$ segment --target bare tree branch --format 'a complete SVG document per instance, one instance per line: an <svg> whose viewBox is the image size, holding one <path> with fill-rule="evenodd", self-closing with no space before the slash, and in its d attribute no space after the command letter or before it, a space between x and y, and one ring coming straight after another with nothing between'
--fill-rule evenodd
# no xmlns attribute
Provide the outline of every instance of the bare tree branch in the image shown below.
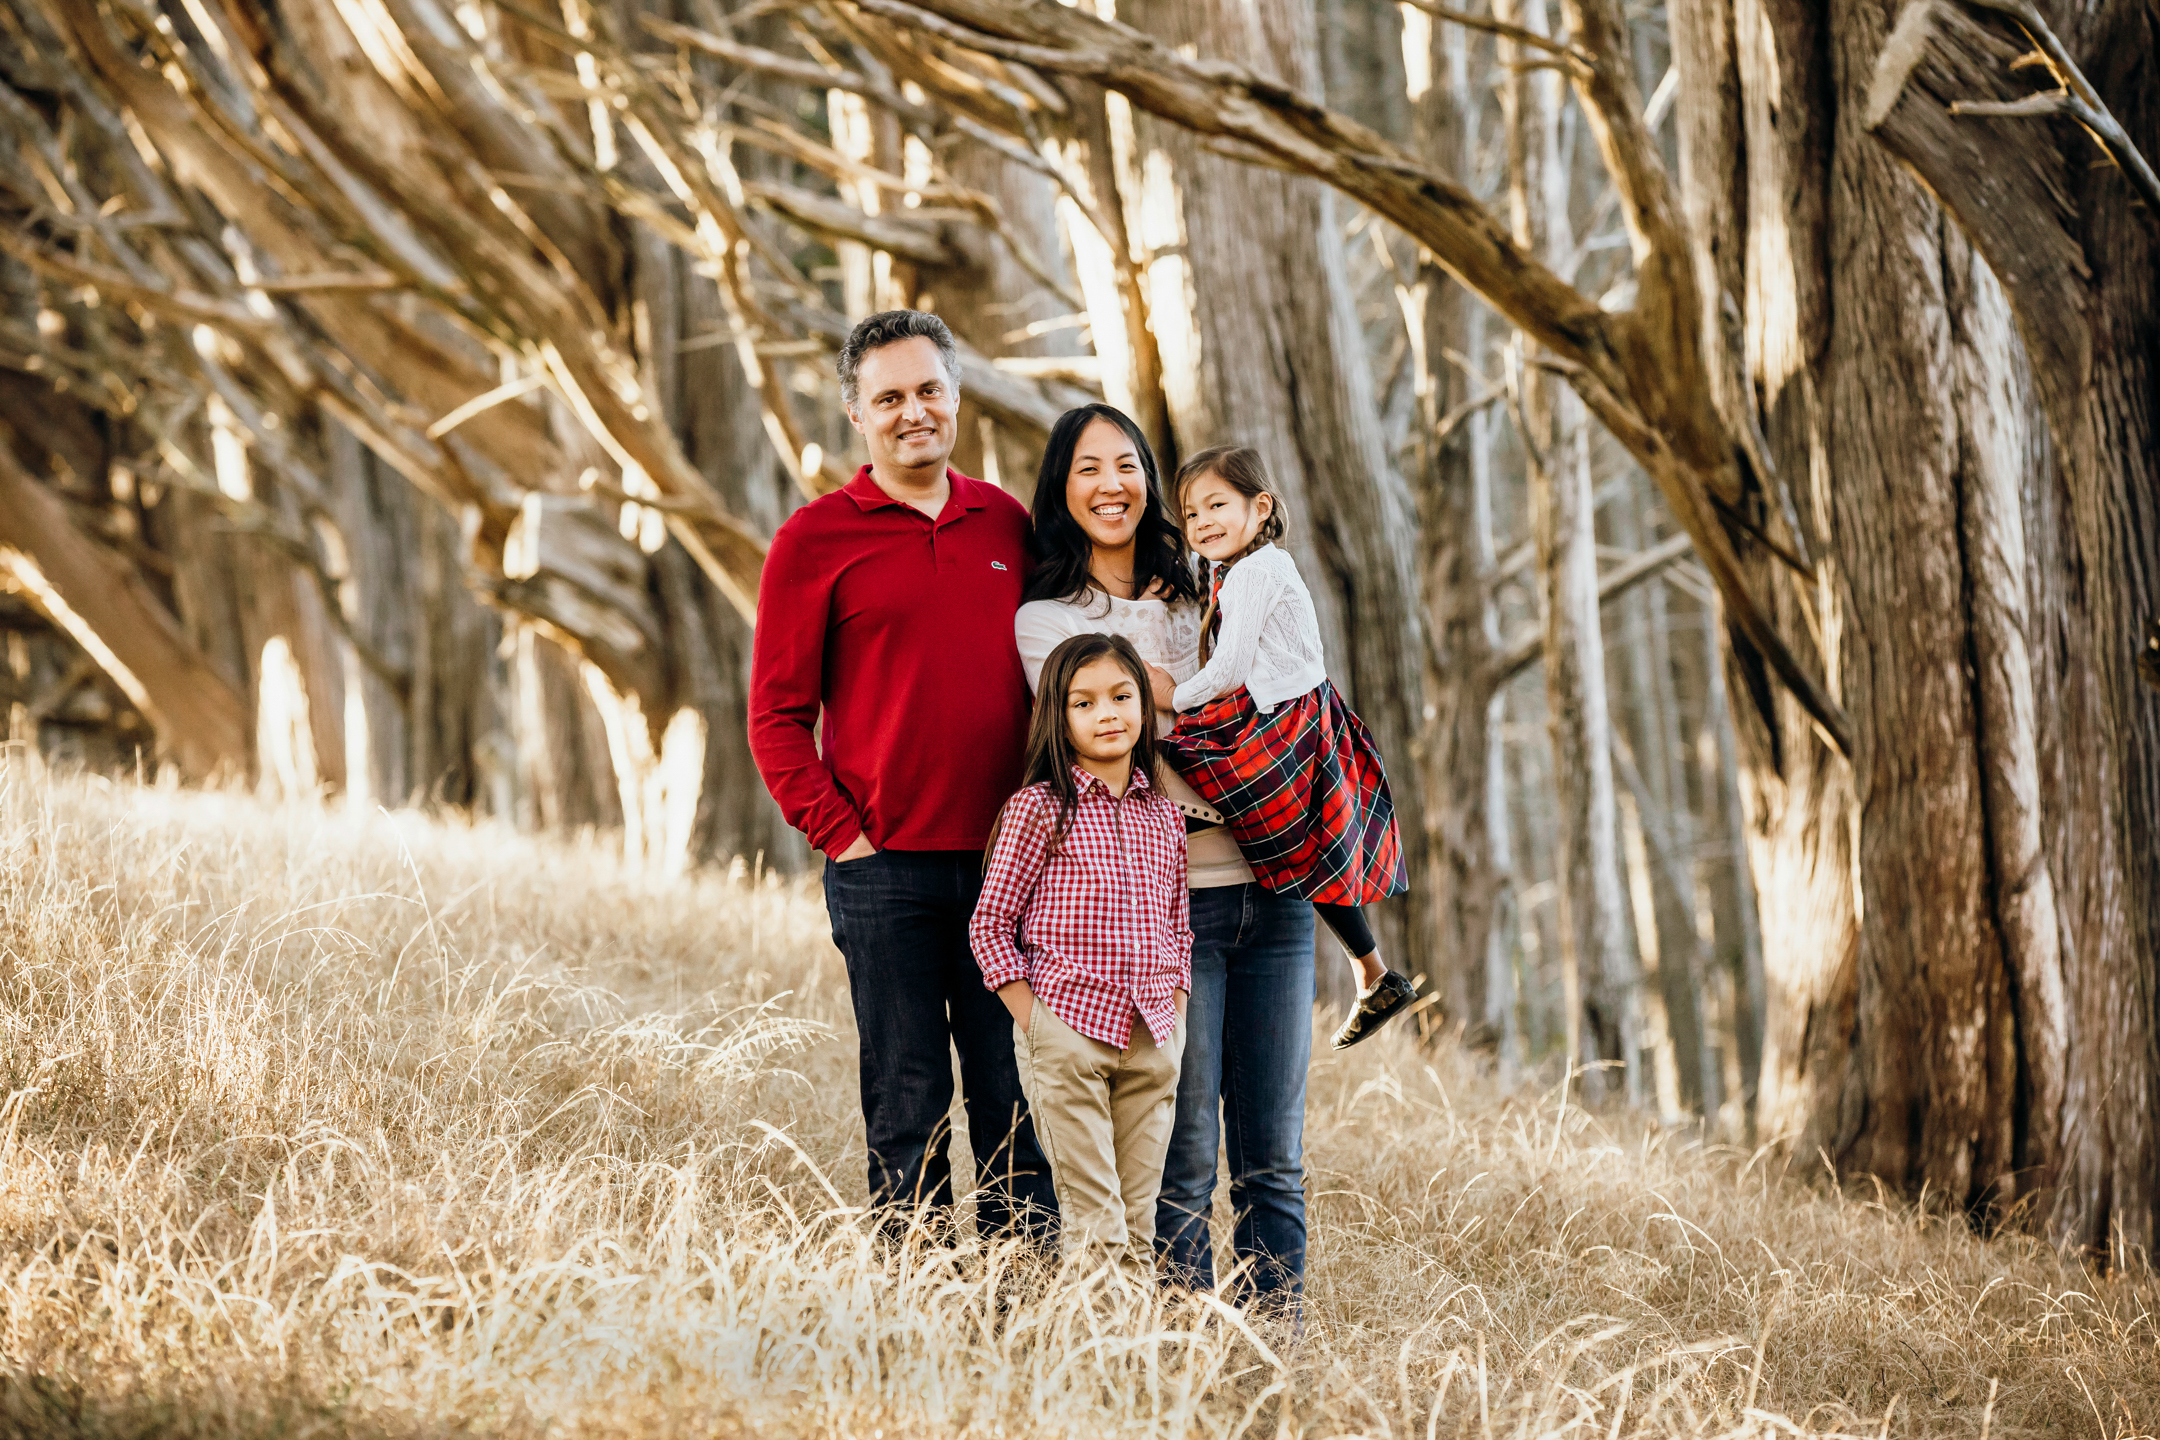
<svg viewBox="0 0 2160 1440"><path fill-rule="evenodd" d="M2160 227L2160 178L2097 92L2032 0L1961 0L1972 8L2006 15L2016 20L2035 44L2060 89L2013 102L1952 102L1952 115L2033 116L2066 114L2083 126L2123 172L2144 201L2148 219Z"/></svg>
<svg viewBox="0 0 2160 1440"><path fill-rule="evenodd" d="M1403 0L1410 6L1449 23L1496 36L1554 56L1568 63L1559 67L1563 72L1573 74L1589 68L1592 57L1577 48L1532 30L1485 16L1446 7L1431 0Z"/></svg>
<svg viewBox="0 0 2160 1440"><path fill-rule="evenodd" d="M1683 531L1628 559L1600 576L1598 597L1600 605L1617 598L1691 553L1695 547ZM1534 626L1507 643L1494 654L1492 662L1496 685L1503 686L1538 662L1543 652L1543 634Z"/></svg>

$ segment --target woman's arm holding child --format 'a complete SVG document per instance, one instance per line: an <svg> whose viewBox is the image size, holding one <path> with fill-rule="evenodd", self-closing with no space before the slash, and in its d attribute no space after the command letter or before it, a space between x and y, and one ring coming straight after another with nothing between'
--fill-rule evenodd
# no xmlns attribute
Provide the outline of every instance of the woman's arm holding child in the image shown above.
<svg viewBox="0 0 2160 1440"><path fill-rule="evenodd" d="M1031 1017L1034 998L1027 979L1028 962L1018 943L1020 922L1046 864L1052 827L1050 803L1039 790L1023 790L1009 800L1000 815L978 903L969 923L970 944L983 974L986 988L993 990L1024 1029Z"/></svg>

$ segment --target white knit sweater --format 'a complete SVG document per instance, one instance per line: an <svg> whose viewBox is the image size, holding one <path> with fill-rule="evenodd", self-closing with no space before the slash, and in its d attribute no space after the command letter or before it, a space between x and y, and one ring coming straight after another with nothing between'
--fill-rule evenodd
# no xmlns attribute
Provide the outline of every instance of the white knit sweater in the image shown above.
<svg viewBox="0 0 2160 1440"><path fill-rule="evenodd" d="M1326 678L1321 638L1313 601L1289 553L1269 543L1234 563L1218 594L1222 626L1208 664L1174 688L1174 709L1189 712L1244 685L1260 711L1266 712L1319 686Z"/></svg>

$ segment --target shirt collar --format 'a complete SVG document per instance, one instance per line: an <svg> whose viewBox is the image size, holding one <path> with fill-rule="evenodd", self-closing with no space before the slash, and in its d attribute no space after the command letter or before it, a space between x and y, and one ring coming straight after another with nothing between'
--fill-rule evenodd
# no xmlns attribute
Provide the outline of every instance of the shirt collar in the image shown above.
<svg viewBox="0 0 2160 1440"><path fill-rule="evenodd" d="M841 493L845 494L865 513L882 508L906 505L888 494L878 485L868 464L864 464L842 488ZM981 483L948 466L945 474L952 489L948 507L955 503L965 510L972 511L984 509L988 501L980 489Z"/></svg>
<svg viewBox="0 0 2160 1440"><path fill-rule="evenodd" d="M1075 763L1072 769L1077 794L1085 794L1092 787L1101 791L1108 798L1108 788L1101 779ZM1136 766L1131 773L1125 795L1130 796L1136 793L1146 793L1152 786L1146 773Z"/></svg>

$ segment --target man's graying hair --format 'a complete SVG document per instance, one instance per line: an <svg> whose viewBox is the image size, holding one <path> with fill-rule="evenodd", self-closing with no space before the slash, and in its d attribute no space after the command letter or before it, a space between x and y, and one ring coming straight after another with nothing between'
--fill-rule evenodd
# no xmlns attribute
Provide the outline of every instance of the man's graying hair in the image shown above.
<svg viewBox="0 0 2160 1440"><path fill-rule="evenodd" d="M938 350L941 366L949 382L957 391L960 373L958 347L949 329L940 318L927 312L901 309L873 314L854 325L838 354L838 373L844 405L853 410L858 400L858 373L863 357L871 351L911 338L928 338Z"/></svg>

